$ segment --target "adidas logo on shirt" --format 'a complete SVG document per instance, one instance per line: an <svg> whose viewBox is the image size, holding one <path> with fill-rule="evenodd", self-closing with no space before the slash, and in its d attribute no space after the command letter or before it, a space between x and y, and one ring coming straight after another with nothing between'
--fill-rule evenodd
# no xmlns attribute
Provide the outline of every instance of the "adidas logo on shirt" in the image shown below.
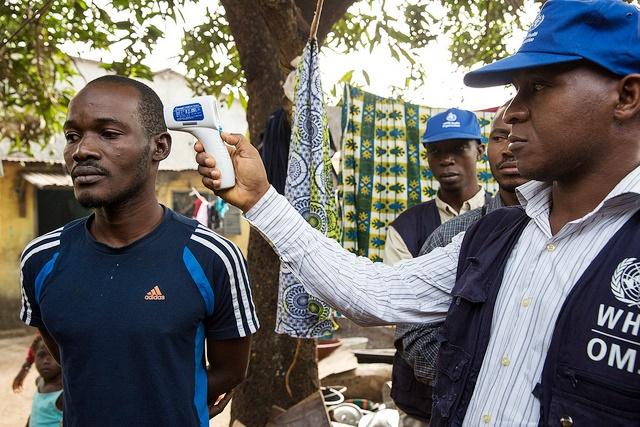
<svg viewBox="0 0 640 427"><path fill-rule="evenodd" d="M146 300L165 300L165 296L162 293L158 286L157 285L148 292L146 294L144 298Z"/></svg>

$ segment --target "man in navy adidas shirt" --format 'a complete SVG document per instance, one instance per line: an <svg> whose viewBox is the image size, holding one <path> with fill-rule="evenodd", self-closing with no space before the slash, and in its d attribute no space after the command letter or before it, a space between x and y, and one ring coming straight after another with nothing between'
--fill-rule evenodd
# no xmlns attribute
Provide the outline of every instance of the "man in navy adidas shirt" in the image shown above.
<svg viewBox="0 0 640 427"><path fill-rule="evenodd" d="M219 396L230 391L244 378L248 364L250 337L258 328L244 257L232 242L159 204L154 191L159 162L169 155L172 141L164 122L162 104L156 93L140 82L119 76L104 76L91 82L71 101L64 129L67 142L63 157L74 184L75 196L82 205L94 209L94 215L72 222L30 242L21 256L22 306L21 317L24 322L39 329L49 349L62 366L64 382L64 426L209 426L209 418L222 409L214 403Z"/></svg>

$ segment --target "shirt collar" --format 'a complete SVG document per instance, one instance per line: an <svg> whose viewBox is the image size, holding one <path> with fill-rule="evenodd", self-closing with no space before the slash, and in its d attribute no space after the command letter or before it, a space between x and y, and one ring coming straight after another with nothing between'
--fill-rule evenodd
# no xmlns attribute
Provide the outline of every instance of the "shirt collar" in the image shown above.
<svg viewBox="0 0 640 427"><path fill-rule="evenodd" d="M487 212L489 212L505 206L505 205L502 199L501 199L499 191L497 191L495 195L487 202Z"/></svg>
<svg viewBox="0 0 640 427"><path fill-rule="evenodd" d="M464 202L463 203L459 213L455 209L445 202L439 197L439 193L436 194L435 202L438 209L448 212L450 215L457 216L462 213L465 212L482 207L485 202L485 191L483 187L480 187L477 193L472 197Z"/></svg>
<svg viewBox="0 0 640 427"><path fill-rule="evenodd" d="M525 208L527 215L533 218L543 212L549 212L551 204L551 183L536 181L530 181L516 188L516 194L521 205ZM640 200L640 166L638 166L622 179L612 190L596 207L587 217L599 211L604 207L607 207L613 200L622 197L628 197L635 201Z"/></svg>

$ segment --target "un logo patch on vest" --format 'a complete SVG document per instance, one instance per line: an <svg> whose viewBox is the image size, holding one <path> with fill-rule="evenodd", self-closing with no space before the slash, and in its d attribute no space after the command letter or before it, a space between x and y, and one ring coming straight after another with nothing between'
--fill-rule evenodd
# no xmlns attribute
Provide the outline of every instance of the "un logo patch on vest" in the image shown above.
<svg viewBox="0 0 640 427"><path fill-rule="evenodd" d="M626 258L617 267L612 277L611 284L611 289L615 297L620 301L626 304L630 307L640 307L640 262L636 262L637 258Z"/></svg>
<svg viewBox="0 0 640 427"><path fill-rule="evenodd" d="M640 375L640 310L640 263L637 258L624 258L617 265L611 276L610 289L615 299L607 298L599 302L595 319L595 325L591 326L592 337L588 340L586 349L588 358L594 362L603 363L616 370Z"/></svg>

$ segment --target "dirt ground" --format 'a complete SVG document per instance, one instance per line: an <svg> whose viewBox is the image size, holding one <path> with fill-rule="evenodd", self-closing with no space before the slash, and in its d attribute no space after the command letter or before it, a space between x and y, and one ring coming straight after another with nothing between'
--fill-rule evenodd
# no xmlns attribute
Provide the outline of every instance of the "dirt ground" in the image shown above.
<svg viewBox="0 0 640 427"><path fill-rule="evenodd" d="M32 337L27 335L17 337L0 339L0 427L20 427L25 426L31 407L31 398L35 390L35 380L38 374L33 366L26 378L22 392L17 394L11 390L12 381L23 362ZM230 403L224 412L211 421L210 426L225 427L229 425L230 413Z"/></svg>

